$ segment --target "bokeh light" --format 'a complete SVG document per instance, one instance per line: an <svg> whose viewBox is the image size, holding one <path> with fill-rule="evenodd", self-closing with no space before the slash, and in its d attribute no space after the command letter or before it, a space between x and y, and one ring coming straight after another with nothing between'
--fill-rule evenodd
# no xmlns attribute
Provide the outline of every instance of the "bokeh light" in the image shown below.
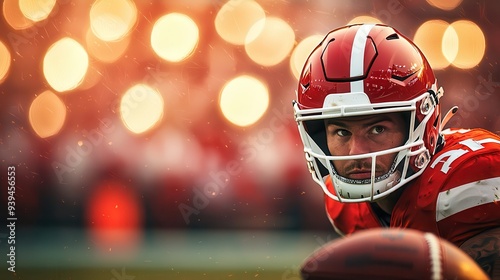
<svg viewBox="0 0 500 280"><path fill-rule="evenodd" d="M103 62L107 63L111 63L116 61L123 56L125 52L129 46L130 42L130 37L126 36L120 40L112 41L104 41L95 36L95 34L89 29L86 35L86 43L87 49L90 55L96 59Z"/></svg>
<svg viewBox="0 0 500 280"><path fill-rule="evenodd" d="M225 118L233 124L243 127L251 125L259 120L267 110L269 103L269 95L267 87L260 81L252 76L242 75L231 80L222 89L219 100L219 106Z"/></svg>
<svg viewBox="0 0 500 280"><path fill-rule="evenodd" d="M459 20L451 23L450 28L454 29L458 37L458 51L456 57L451 63L458 68L467 69L474 67L479 64L483 57L484 56L486 44L485 39L483 32L479 26L473 22L468 20Z"/></svg>
<svg viewBox="0 0 500 280"><path fill-rule="evenodd" d="M162 17L155 22L151 35L151 45L156 54L166 61L177 62L184 60L194 52L199 40L199 30L195 22L189 17L183 14L177 13L172 13Z"/></svg>
<svg viewBox="0 0 500 280"><path fill-rule="evenodd" d="M288 23L281 19L276 17L267 17L266 19L259 21L253 25L247 35L247 40L245 46L245 50L248 56L255 62L263 66L272 66L277 64L284 60L290 53L295 43L295 33Z"/></svg>
<svg viewBox="0 0 500 280"><path fill-rule="evenodd" d="M143 212L141 204L135 192L129 187L119 182L111 181L107 181L97 184L88 198L85 216L89 237L92 243L96 245L101 253L118 253L129 252L135 249L140 242L142 235L141 227L143 223Z"/></svg>
<svg viewBox="0 0 500 280"><path fill-rule="evenodd" d="M19 2L14 0L8 1L3 1L3 5L2 8L3 12L3 16L8 24L15 30L19 30L26 29L33 26L34 22L25 17L20 9Z"/></svg>
<svg viewBox="0 0 500 280"><path fill-rule="evenodd" d="M84 79L78 87L78 90L84 91L89 89L93 87L99 83L103 79L103 75L102 74L103 69L102 65L94 64L90 67L89 67L87 71Z"/></svg>
<svg viewBox="0 0 500 280"><path fill-rule="evenodd" d="M444 10L448 10L446 11L452 10L459 6L462 2L464 0L426 0L429 4L435 7Z"/></svg>
<svg viewBox="0 0 500 280"><path fill-rule="evenodd" d="M11 55L9 50L5 44L1 41L0 42L0 84L5 80L8 75L9 70L11 65Z"/></svg>
<svg viewBox="0 0 500 280"><path fill-rule="evenodd" d="M31 104L29 111L29 121L33 129L38 136L42 138L46 138L57 134L62 128L66 118L66 107L62 100L57 95L52 92L47 90L36 97Z"/></svg>
<svg viewBox="0 0 500 280"><path fill-rule="evenodd" d="M299 77L305 62L312 51L322 40L324 37L324 35L312 35L299 42L293 51L290 60L290 65L291 71L294 77L298 80Z"/></svg>
<svg viewBox="0 0 500 280"><path fill-rule="evenodd" d="M230 0L224 4L218 12L215 19L215 27L218 34L227 42L237 45L241 45L245 44L247 34L252 26L259 21L265 19L266 15L264 9L256 2L252 0L245 1L237 0Z"/></svg>
<svg viewBox="0 0 500 280"><path fill-rule="evenodd" d="M468 69L476 66L483 58L485 51L486 44L484 34L480 27L473 22L466 20L462 20L456 21L450 24L442 20L430 20L420 25L413 39L426 56L429 62L434 69L442 69L447 67L451 64L456 67L463 69Z"/></svg>
<svg viewBox="0 0 500 280"><path fill-rule="evenodd" d="M382 23L382 21L375 17L366 15L362 15L354 18L347 23L347 25L353 24L372 23Z"/></svg>
<svg viewBox="0 0 500 280"><path fill-rule="evenodd" d="M78 42L71 38L65 37L54 43L46 52L43 62L43 73L50 86L55 90L59 92L63 92L72 90L79 86L85 77L89 64L89 58L86 51Z"/></svg>
<svg viewBox="0 0 500 280"><path fill-rule="evenodd" d="M38 0L19 0L18 4L21 11L24 16L29 19L35 22L40 22L38 21L45 20L49 16L53 9L56 3L56 0L46 0L42 1Z"/></svg>
<svg viewBox="0 0 500 280"><path fill-rule="evenodd" d="M456 46L451 42L449 38L453 38L452 33L448 33L446 40L444 35L450 25L442 20L429 20L420 25L415 34L413 40L418 47L419 47L426 57L433 69L443 69L449 66L451 62L447 59L456 55ZM446 56L444 53L446 50Z"/></svg>
<svg viewBox="0 0 500 280"><path fill-rule="evenodd" d="M448 62L448 63L443 62L443 65L447 66L453 62L456 58L458 54L459 46L459 40L458 35L456 31L452 26L447 23L445 23L440 26L439 33L443 32L442 28L446 28L442 35L442 39L441 52ZM437 26L434 27L438 30Z"/></svg>
<svg viewBox="0 0 500 280"><path fill-rule="evenodd" d="M133 1L127 0L98 0L93 3L90 12L90 24L93 32L98 38L104 41L114 41L119 40L126 36L132 29L135 25L137 20L137 10Z"/></svg>
<svg viewBox="0 0 500 280"><path fill-rule="evenodd" d="M126 93L122 96L120 104L120 115L123 122L128 129L132 132L138 134L148 131L156 125L161 119L163 115L164 105L163 99L158 91L145 84L137 84L126 91Z"/></svg>

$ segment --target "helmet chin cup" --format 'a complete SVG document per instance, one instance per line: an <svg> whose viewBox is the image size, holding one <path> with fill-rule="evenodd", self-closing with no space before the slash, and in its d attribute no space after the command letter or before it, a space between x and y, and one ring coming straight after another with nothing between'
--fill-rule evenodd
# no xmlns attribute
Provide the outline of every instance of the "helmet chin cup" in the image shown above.
<svg viewBox="0 0 500 280"><path fill-rule="evenodd" d="M389 176L390 180L387 184L387 187L390 188L394 187L399 181L400 183L401 177L401 172L398 170L394 170L396 171Z"/></svg>
<svg viewBox="0 0 500 280"><path fill-rule="evenodd" d="M333 178L333 182L336 187L337 191L337 196L336 200L343 202L362 201L372 201L386 195L385 193L390 190L398 184L401 180L401 172L398 170L393 171L395 172L390 173L388 177L379 181L376 181L372 179L370 183L364 184L360 184L353 188L351 184L347 184L336 175Z"/></svg>

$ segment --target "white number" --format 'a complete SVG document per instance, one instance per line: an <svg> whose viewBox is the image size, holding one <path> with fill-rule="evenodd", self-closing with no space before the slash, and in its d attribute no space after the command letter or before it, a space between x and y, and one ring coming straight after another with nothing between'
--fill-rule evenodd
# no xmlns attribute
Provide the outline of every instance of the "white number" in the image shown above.
<svg viewBox="0 0 500 280"><path fill-rule="evenodd" d="M442 154L433 161L430 168L434 168L438 163L443 163L442 168L441 166L441 171L446 174L449 170L452 163L457 159L470 151L475 151L485 148L482 144L489 143L495 143L500 144L500 141L490 138L485 139L476 141L472 139L467 139L458 143L462 144L468 148L468 150L462 149L451 150Z"/></svg>

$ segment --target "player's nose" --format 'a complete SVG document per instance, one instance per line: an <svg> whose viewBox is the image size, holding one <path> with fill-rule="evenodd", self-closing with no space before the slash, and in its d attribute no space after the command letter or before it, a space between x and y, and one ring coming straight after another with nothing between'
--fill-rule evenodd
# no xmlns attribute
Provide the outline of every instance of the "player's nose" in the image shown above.
<svg viewBox="0 0 500 280"><path fill-rule="evenodd" d="M357 134L353 134L350 138L348 145L349 151L349 155L358 155L367 153L371 152L368 139L367 140L365 136Z"/></svg>

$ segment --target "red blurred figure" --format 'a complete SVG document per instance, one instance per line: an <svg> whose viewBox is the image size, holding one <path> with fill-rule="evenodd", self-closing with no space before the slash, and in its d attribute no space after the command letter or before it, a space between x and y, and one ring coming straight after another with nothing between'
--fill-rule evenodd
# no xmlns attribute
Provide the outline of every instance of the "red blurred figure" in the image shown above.
<svg viewBox="0 0 500 280"><path fill-rule="evenodd" d="M89 238L92 244L95 244L99 252L115 256L117 254L123 256L135 251L141 243L142 236L143 216L142 206L135 192L129 187L117 181L105 181L96 185L90 196L86 206L86 223L88 230Z"/></svg>

